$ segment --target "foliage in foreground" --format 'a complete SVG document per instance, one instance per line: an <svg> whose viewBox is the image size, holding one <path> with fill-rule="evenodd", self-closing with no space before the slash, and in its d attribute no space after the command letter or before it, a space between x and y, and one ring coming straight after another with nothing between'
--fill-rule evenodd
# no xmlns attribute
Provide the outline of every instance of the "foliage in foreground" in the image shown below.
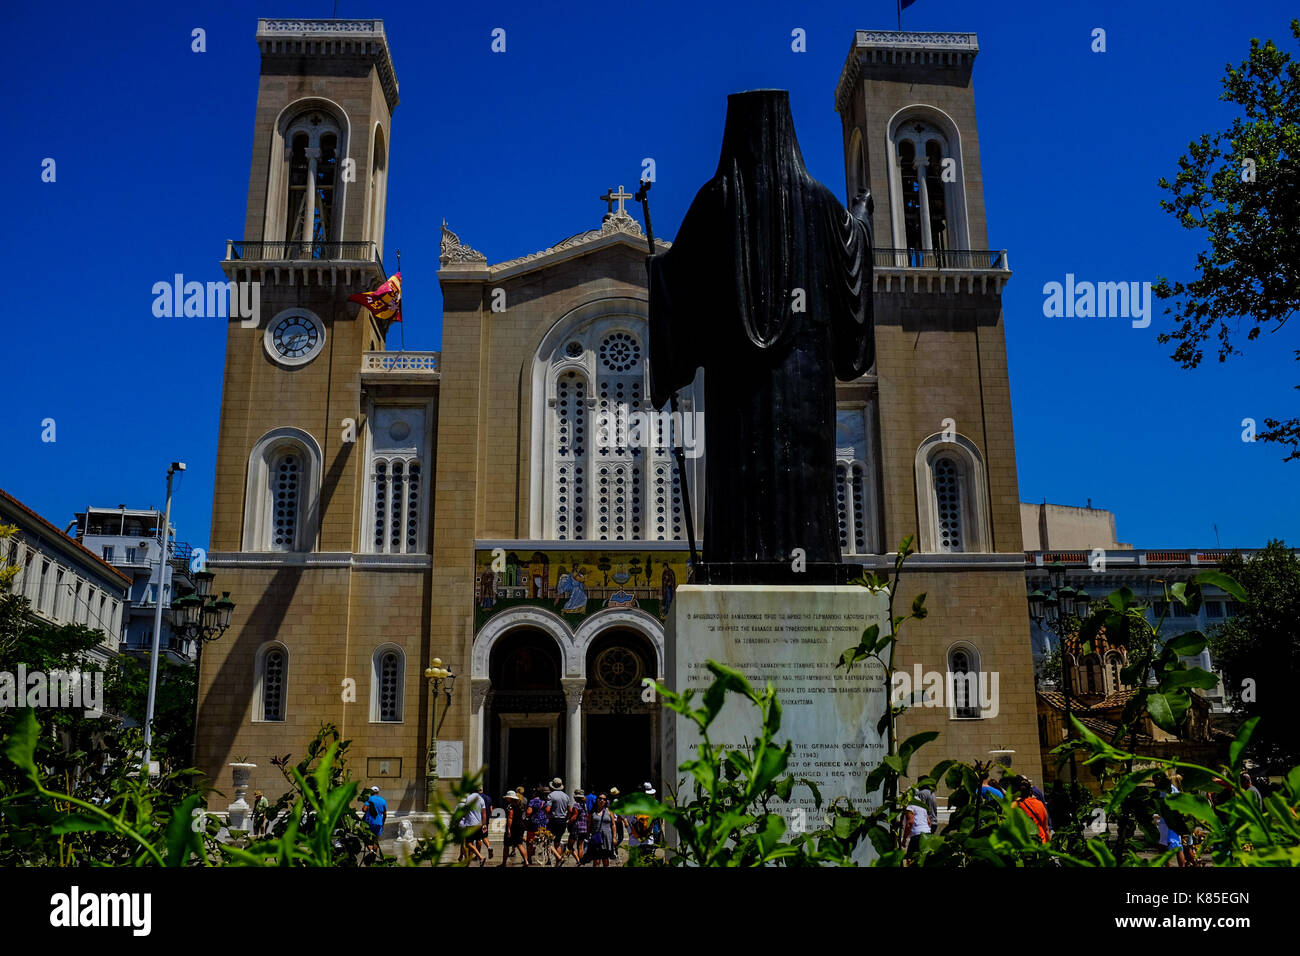
<svg viewBox="0 0 1300 956"><path fill-rule="evenodd" d="M293 765L289 754L274 759L290 786L271 811L274 820L266 837L223 833L218 818L205 808L206 792L197 789L198 770L186 770L146 784L135 767L120 763L99 796L79 796L70 780L51 776L47 761L52 749L42 740L41 725L30 708L19 714L4 749L5 760L16 773L0 776L0 865L262 866L311 867L393 865L356 814L358 787L345 768L348 743L333 725L325 725L308 746L306 758ZM438 866L444 850L461 842L464 836L447 823L456 804L439 795L428 838L419 842L410 864L429 861ZM469 777L453 786L453 800L459 801L475 782Z"/></svg>
<svg viewBox="0 0 1300 956"><path fill-rule="evenodd" d="M1241 726L1224 765L1212 768L1181 759L1156 759L1122 748L1119 743L1146 718L1174 734L1185 727L1193 689L1214 685L1214 676L1184 662L1205 648L1205 636L1191 631L1165 641L1146 619L1146 607L1124 588L1110 595L1079 628L1085 654L1104 626L1108 639L1130 650L1124 681L1138 687L1108 742L1073 719L1075 738L1053 752L1062 763L1075 753L1110 785L1099 802L1086 796L1044 844L1035 825L1013 796L989 797L980 790L990 767L945 759L900 793L914 757L937 733L916 734L897 746L896 722L909 703L891 700L877 728L887 741L887 755L867 774L866 791L878 796L863 808L838 800L827 808L822 826L784 841L788 821L769 804L788 800L795 786L809 787L820 811L822 797L813 783L784 775L793 743L778 743L781 710L772 683L758 693L740 673L711 660L707 665L715 677L699 708L693 706L693 690L677 695L660 685L657 690L667 708L696 722L702 738L695 757L678 768L693 778L693 794L659 801L639 793L617 805L616 812L658 817L674 829L678 842L665 848L668 864L708 866L853 865L852 854L870 843L873 865L1135 867L1168 865L1175 853L1157 849L1156 817L1163 817L1187 832L1198 831L1198 854L1220 866L1300 866L1300 767L1291 770L1258 806L1250 792L1235 786L1259 720L1252 718ZM839 660L845 668L867 659L880 663L891 687L895 652L903 623L926 616L924 593L914 600L910 614L895 616L893 600L912 541L901 543L892 582L872 576L859 582L873 590L888 589L890 634L873 624ZM946 786L951 816L939 832L920 836L918 850L910 859L902 840L901 819L920 788ZM707 732L730 693L745 698L755 706L760 724L753 743L729 749L712 743ZM1219 572L1202 572L1195 580L1166 587L1164 600L1198 611L1204 586L1220 587L1243 603L1249 598L1235 580ZM1113 837L1106 827L1091 837L1084 825L1095 820L1116 823ZM1178 773L1183 791L1173 796L1163 783Z"/></svg>

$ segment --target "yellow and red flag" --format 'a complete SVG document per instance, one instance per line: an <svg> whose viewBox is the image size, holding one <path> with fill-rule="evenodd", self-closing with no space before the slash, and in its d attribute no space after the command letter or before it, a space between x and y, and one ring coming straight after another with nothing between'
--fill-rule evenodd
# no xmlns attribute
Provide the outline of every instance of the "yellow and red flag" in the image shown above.
<svg viewBox="0 0 1300 956"><path fill-rule="evenodd" d="M378 319L401 322L401 273L397 272L372 292L361 293L350 296L348 301L359 303L367 309Z"/></svg>

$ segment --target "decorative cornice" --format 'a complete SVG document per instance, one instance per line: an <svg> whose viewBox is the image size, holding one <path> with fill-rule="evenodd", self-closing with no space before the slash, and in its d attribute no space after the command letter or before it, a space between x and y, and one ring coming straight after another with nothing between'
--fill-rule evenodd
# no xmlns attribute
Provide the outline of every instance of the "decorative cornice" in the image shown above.
<svg viewBox="0 0 1300 956"><path fill-rule="evenodd" d="M382 20L280 19L259 18L256 38L263 55L314 56L361 56L370 59L377 71L390 112L395 109L399 101L398 84L388 46Z"/></svg>
<svg viewBox="0 0 1300 956"><path fill-rule="evenodd" d="M644 240L644 234L638 222L629 215L613 213L606 216L600 228L580 233L565 239L549 248L491 266L492 271L503 271L560 253L578 249L586 245L617 236L621 236L637 240ZM666 242L659 242L666 248L671 245Z"/></svg>
<svg viewBox="0 0 1300 956"><path fill-rule="evenodd" d="M482 263L486 265L486 256L480 252L462 243L458 235L449 229L445 218L442 223L442 229L440 253L440 262L443 267L451 263L466 264L464 263Z"/></svg>
<svg viewBox="0 0 1300 956"><path fill-rule="evenodd" d="M932 67L958 67L969 69L978 52L977 34L942 32L914 33L857 30L835 93L836 110L843 113L864 67L882 65L916 65Z"/></svg>
<svg viewBox="0 0 1300 956"><path fill-rule="evenodd" d="M357 554L346 552L209 552L206 565L215 568L277 568L293 567L316 568L349 568L359 570L428 570L432 568L432 556L411 554Z"/></svg>

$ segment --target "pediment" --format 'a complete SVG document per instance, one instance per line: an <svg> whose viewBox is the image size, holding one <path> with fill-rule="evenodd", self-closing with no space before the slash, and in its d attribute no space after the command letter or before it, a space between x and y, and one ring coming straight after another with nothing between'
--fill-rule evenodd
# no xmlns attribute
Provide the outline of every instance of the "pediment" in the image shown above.
<svg viewBox="0 0 1300 956"><path fill-rule="evenodd" d="M543 250L495 264L489 264L484 255L463 244L455 233L451 232L444 223L443 232L440 276L449 279L448 273L462 272L477 279L488 278L492 280L504 280L617 246L628 246L644 256L648 251L646 236L639 223L631 215L614 213L607 216L600 228L586 231L567 238ZM672 246L668 241L656 240L656 251L666 250Z"/></svg>

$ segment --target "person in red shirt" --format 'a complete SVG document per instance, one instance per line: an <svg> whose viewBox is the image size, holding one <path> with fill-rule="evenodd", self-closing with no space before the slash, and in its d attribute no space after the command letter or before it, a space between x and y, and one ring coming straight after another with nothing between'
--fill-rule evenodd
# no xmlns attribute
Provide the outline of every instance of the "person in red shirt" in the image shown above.
<svg viewBox="0 0 1300 956"><path fill-rule="evenodd" d="M1016 789L1018 797L1015 805L1025 812L1033 821L1038 829L1040 840L1044 845L1050 841L1050 833L1048 813L1045 805L1034 793L1030 781L1023 777L1018 777L1016 781Z"/></svg>

